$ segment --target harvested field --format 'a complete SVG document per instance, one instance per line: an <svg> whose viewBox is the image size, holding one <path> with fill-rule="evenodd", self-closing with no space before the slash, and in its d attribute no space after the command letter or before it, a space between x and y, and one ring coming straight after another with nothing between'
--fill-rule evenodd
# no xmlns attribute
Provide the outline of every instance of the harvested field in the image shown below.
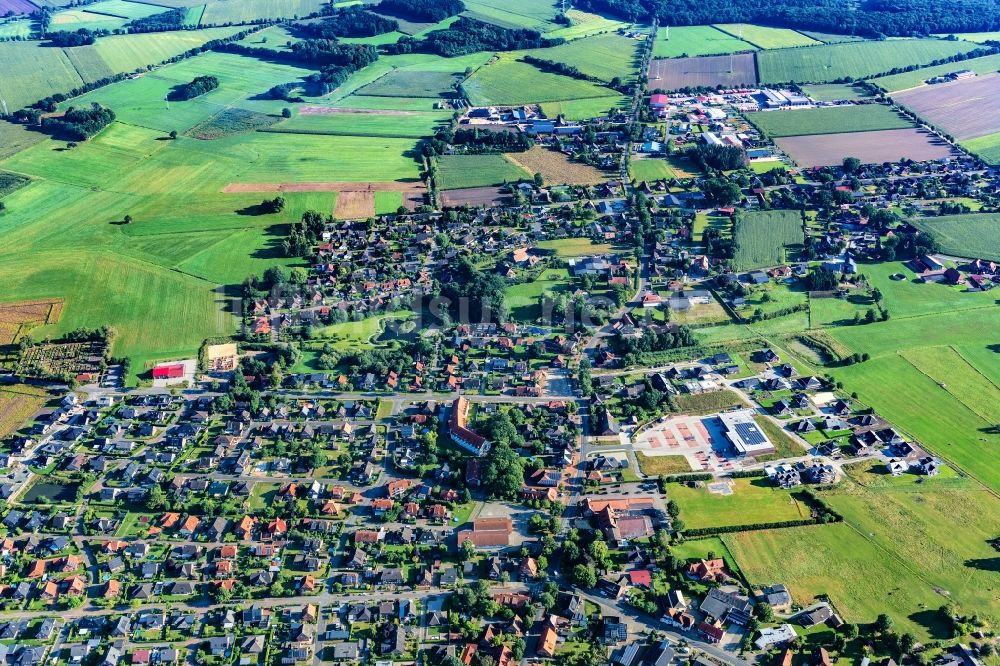
<svg viewBox="0 0 1000 666"><path fill-rule="evenodd" d="M374 217L375 213L374 191L349 191L347 192L342 192L338 195L333 215L339 219L353 219Z"/></svg>
<svg viewBox="0 0 1000 666"><path fill-rule="evenodd" d="M14 433L22 424L43 407L50 397L46 391L38 387L25 385L13 385L0 388L0 439Z"/></svg>
<svg viewBox="0 0 1000 666"><path fill-rule="evenodd" d="M649 85L651 89L663 89L668 90L691 86L713 87L719 85L730 87L745 84L755 84L757 80L755 54L751 53L733 55L695 57L691 58L655 59L650 62Z"/></svg>
<svg viewBox="0 0 1000 666"><path fill-rule="evenodd" d="M9 344L14 343L31 327L58 322L62 307L62 299L45 299L40 300L0 303L0 344Z"/></svg>
<svg viewBox="0 0 1000 666"><path fill-rule="evenodd" d="M318 106L307 105L299 108L298 111L300 115L317 115L350 114L383 115L398 116L404 116L417 115L416 112L385 109L372 109L350 108Z"/></svg>
<svg viewBox="0 0 1000 666"><path fill-rule="evenodd" d="M594 167L569 160L563 153L538 146L535 146L528 151L521 153L511 153L506 155L508 159L532 173L541 173L546 185L568 184L573 185L586 185L599 183L607 180L607 176L602 172Z"/></svg>
<svg viewBox="0 0 1000 666"><path fill-rule="evenodd" d="M5 15L9 12L13 12L15 14L29 14L36 11L36 7L31 3L26 0L0 0L0 15Z"/></svg>
<svg viewBox="0 0 1000 666"><path fill-rule="evenodd" d="M511 196L498 187L478 187L452 190L441 192L439 196L442 207L479 206L497 206L509 202Z"/></svg>
<svg viewBox="0 0 1000 666"><path fill-rule="evenodd" d="M952 155L952 149L947 143L927 131L914 129L889 130L855 133L845 133L779 138L776 143L790 158L803 167L840 165L845 157L855 157L868 164L898 161L902 158L923 161L942 159Z"/></svg>
<svg viewBox="0 0 1000 666"><path fill-rule="evenodd" d="M1000 114L983 111L987 109L997 109L1000 105L1000 74L995 73L959 81L932 85L895 93L893 97L896 101L924 119L959 139L975 138L1000 131Z"/></svg>

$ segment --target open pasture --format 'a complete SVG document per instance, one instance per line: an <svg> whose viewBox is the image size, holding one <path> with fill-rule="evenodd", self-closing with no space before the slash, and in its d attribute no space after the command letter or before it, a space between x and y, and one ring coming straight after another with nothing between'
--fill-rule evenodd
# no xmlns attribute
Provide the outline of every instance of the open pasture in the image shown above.
<svg viewBox="0 0 1000 666"><path fill-rule="evenodd" d="M725 495L710 492L707 487L691 488L683 484L670 484L667 489L667 495L679 505L685 525L690 528L729 527L728 526L806 519L810 516L810 509L794 498L794 493L775 487L768 479L731 479L731 494Z"/></svg>
<svg viewBox="0 0 1000 666"><path fill-rule="evenodd" d="M532 173L514 163L502 155L446 155L436 159L438 188L443 190L475 188L498 185L508 182L514 182L533 177Z"/></svg>
<svg viewBox="0 0 1000 666"><path fill-rule="evenodd" d="M318 11L324 4L323 0L215 0L207 3L202 20L203 24L249 23L256 20L266 18L290 18L303 17Z"/></svg>
<svg viewBox="0 0 1000 666"><path fill-rule="evenodd" d="M940 628L938 623L925 620L924 610L935 610L946 602L925 581L914 576L912 570L846 524L833 524L727 534L722 538L750 583L755 587L781 582L787 585L795 602L803 606L813 604L821 594L828 596L844 619L851 623L871 623L884 611L894 620L896 632L910 632L925 641Z"/></svg>
<svg viewBox="0 0 1000 666"><path fill-rule="evenodd" d="M761 83L782 83L791 81L817 83L833 81L844 77L863 78L887 72L893 68L924 64L971 50L976 45L965 42L951 42L934 39L902 39L900 40L853 42L821 45L804 48L786 49L776 49L759 52L757 59Z"/></svg>
<svg viewBox="0 0 1000 666"><path fill-rule="evenodd" d="M984 213L921 218L915 218L910 221L920 229L933 235L938 241L946 253L958 256L1000 261L1000 213Z"/></svg>
<svg viewBox="0 0 1000 666"><path fill-rule="evenodd" d="M125 35L114 35L99 39L93 47L111 70L115 72L127 72L150 65L157 64L181 54L212 40L225 38L241 31L243 26L225 27L155 33L144 33Z"/></svg>
<svg viewBox="0 0 1000 666"><path fill-rule="evenodd" d="M855 133L844 133L780 138L775 141L779 148L800 166L807 167L840 165L845 157L856 157L864 163L871 164L886 162L896 162L903 158L919 161L938 160L952 155L952 148L932 133L922 130L911 128Z"/></svg>
<svg viewBox="0 0 1000 666"><path fill-rule="evenodd" d="M755 50L754 45L739 39L713 26L680 26L667 29L661 28L658 32L653 51L653 57L659 58L692 57L696 56L724 54Z"/></svg>
<svg viewBox="0 0 1000 666"><path fill-rule="evenodd" d="M516 57L527 55L575 67L585 74L607 82L617 77L623 79L636 75L636 51L643 42L613 33L608 33L574 40L552 48L514 52Z"/></svg>
<svg viewBox="0 0 1000 666"><path fill-rule="evenodd" d="M783 264L788 261L787 252L794 246L801 246L804 239L801 216L798 211L781 210L742 213L737 216L734 235L736 248L734 262L740 271Z"/></svg>
<svg viewBox="0 0 1000 666"><path fill-rule="evenodd" d="M535 322L541 315L540 298L545 294L551 295L568 292L571 283L568 270L564 268L548 269L542 272L535 281L511 285L506 288L507 303L510 309L511 316L516 320L526 322Z"/></svg>
<svg viewBox="0 0 1000 666"><path fill-rule="evenodd" d="M587 185L601 183L609 178L605 173L594 167L570 160L567 156L560 152L539 146L535 146L526 152L506 154L507 159L531 173L540 173L546 186L555 185Z"/></svg>
<svg viewBox="0 0 1000 666"><path fill-rule="evenodd" d="M862 132L907 128L912 127L912 123L886 105L866 104L856 105L756 112L746 114L747 119L769 136L776 137Z"/></svg>
<svg viewBox="0 0 1000 666"><path fill-rule="evenodd" d="M358 90L356 94L386 97L404 97L408 98L417 97L437 98L455 95L455 86L461 79L458 75L448 72L406 70L393 70L374 82Z"/></svg>
<svg viewBox="0 0 1000 666"><path fill-rule="evenodd" d="M939 76L944 76L965 69L973 71L980 75L993 73L1000 70L1000 53L966 60L918 69L912 71L876 78L871 82L886 91L892 93L912 88L923 86L927 80Z"/></svg>
<svg viewBox="0 0 1000 666"><path fill-rule="evenodd" d="M473 105L481 106L499 104L512 105L559 101L571 99L606 98L615 94L612 90L587 82L556 74L541 71L531 65L515 60L511 54L504 54L475 71L462 85L467 97Z"/></svg>
<svg viewBox="0 0 1000 666"><path fill-rule="evenodd" d="M649 84L650 89L660 89L669 90L686 87L712 87L720 85L726 87L757 83L757 76L755 64L755 56L752 52L743 54L666 59L654 59L650 61Z"/></svg>
<svg viewBox="0 0 1000 666"><path fill-rule="evenodd" d="M917 88L896 93L892 96L896 101L932 124L959 139L968 139L1000 132L1000 113L989 113L984 110L1000 108L1000 74L995 73L967 79Z"/></svg>
<svg viewBox="0 0 1000 666"><path fill-rule="evenodd" d="M450 119L450 112L379 112L374 113L299 113L275 126L275 131L338 135L384 137L402 137L419 138L433 135L438 128Z"/></svg>
<svg viewBox="0 0 1000 666"><path fill-rule="evenodd" d="M741 39L760 49L771 49L817 45L818 41L802 33L786 28L778 28L748 24L715 24L714 27L733 37Z"/></svg>
<svg viewBox="0 0 1000 666"><path fill-rule="evenodd" d="M572 121L585 120L592 118L605 116L615 109L627 108L628 100L625 96L611 96L574 100L566 100L539 104L545 117L554 119L561 115L564 119Z"/></svg>
<svg viewBox="0 0 1000 666"><path fill-rule="evenodd" d="M0 38L5 39L31 39L33 32L33 24L31 19L27 18L8 18L6 19L0 19Z"/></svg>

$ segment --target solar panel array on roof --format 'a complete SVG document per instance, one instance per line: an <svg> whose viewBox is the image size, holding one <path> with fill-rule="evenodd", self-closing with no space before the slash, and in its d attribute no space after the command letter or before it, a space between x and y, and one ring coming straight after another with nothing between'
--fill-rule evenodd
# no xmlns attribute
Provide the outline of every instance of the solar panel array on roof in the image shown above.
<svg viewBox="0 0 1000 666"><path fill-rule="evenodd" d="M751 446L763 444L767 441L762 432L752 423L736 423L735 428L737 433L740 437L747 445Z"/></svg>

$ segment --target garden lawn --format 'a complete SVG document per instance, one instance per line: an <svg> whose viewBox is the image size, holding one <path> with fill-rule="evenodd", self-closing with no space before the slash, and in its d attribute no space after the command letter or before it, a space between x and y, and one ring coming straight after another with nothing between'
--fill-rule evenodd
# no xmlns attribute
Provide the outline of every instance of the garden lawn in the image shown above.
<svg viewBox="0 0 1000 666"><path fill-rule="evenodd" d="M779 583L787 584L795 603L805 606L815 603L821 595L828 596L843 619L851 623L873 623L880 613L886 612L894 621L894 629L900 633L911 632L921 640L929 639L940 627L939 620L927 616L947 601L934 592L932 586L914 576L911 569L846 524L831 524L726 534L722 538L748 580L754 588Z"/></svg>
<svg viewBox="0 0 1000 666"><path fill-rule="evenodd" d="M488 186L532 178L532 174L514 164L501 155L448 155L437 158L437 184L439 189L457 189Z"/></svg>
<svg viewBox="0 0 1000 666"><path fill-rule="evenodd" d="M670 551L673 556L684 562L693 560L723 558L726 562L727 568L734 573L739 571L739 566L726 545L719 537L706 537L708 538L689 539L671 546Z"/></svg>
<svg viewBox="0 0 1000 666"><path fill-rule="evenodd" d="M654 45L653 58L664 58L725 54L756 49L754 45L739 39L713 26L680 26L667 29L661 28L658 32L656 41Z"/></svg>
<svg viewBox="0 0 1000 666"><path fill-rule="evenodd" d="M669 484L667 491L669 497L679 505L682 518L687 528L692 529L779 522L807 519L811 516L809 508L795 499L792 492L775 487L767 478L731 479L732 495L723 495L712 493L705 487L691 488L683 484Z"/></svg>
<svg viewBox="0 0 1000 666"><path fill-rule="evenodd" d="M535 245L540 249L555 251L556 255L561 258L570 258L610 253L615 250L614 246L602 243L595 243L590 238L572 238L541 241Z"/></svg>
<svg viewBox="0 0 1000 666"><path fill-rule="evenodd" d="M506 288L506 300L512 317L520 321L533 322L541 315L540 298L544 293L564 293L568 291L570 283L569 271L563 267L558 269L545 269L535 281L511 285Z"/></svg>
<svg viewBox="0 0 1000 666"><path fill-rule="evenodd" d="M787 111L767 111L747 114L747 118L766 134L772 137L780 137L858 132L905 128L912 127L912 123L886 105L861 105L798 109Z"/></svg>

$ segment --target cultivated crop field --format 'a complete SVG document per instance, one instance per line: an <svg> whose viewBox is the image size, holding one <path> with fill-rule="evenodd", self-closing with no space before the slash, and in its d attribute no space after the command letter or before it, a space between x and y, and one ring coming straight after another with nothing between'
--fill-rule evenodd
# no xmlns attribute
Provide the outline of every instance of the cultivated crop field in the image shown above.
<svg viewBox="0 0 1000 666"><path fill-rule="evenodd" d="M982 75L993 73L1000 69L1000 54L962 60L960 63L949 63L915 70L873 79L872 82L888 92L895 92L924 85L925 81L934 77L947 75L960 70L967 69Z"/></svg>
<svg viewBox="0 0 1000 666"><path fill-rule="evenodd" d="M527 55L576 67L585 74L607 82L616 77L624 79L636 75L636 51L642 42L613 33L610 33L574 40L553 48L514 52L516 57Z"/></svg>
<svg viewBox="0 0 1000 666"><path fill-rule="evenodd" d="M600 183L608 179L607 175L595 167L572 161L563 153L539 146L535 146L526 152L506 154L507 159L531 173L541 173L546 185L568 184L573 185L587 185Z"/></svg>
<svg viewBox="0 0 1000 666"><path fill-rule="evenodd" d="M16 14L29 14L33 12L37 9L32 3L27 0L0 0L0 15L5 15L9 12Z"/></svg>
<svg viewBox="0 0 1000 666"><path fill-rule="evenodd" d="M747 118L763 132L772 137L781 137L874 131L913 127L912 123L886 105L866 104L859 105L798 109L783 111L768 111L746 114Z"/></svg>
<svg viewBox="0 0 1000 666"><path fill-rule="evenodd" d="M779 265L788 261L787 253L792 246L801 246L804 239L801 216L797 211L777 210L742 213L737 217L734 236L736 247L734 262L740 271L756 268Z"/></svg>
<svg viewBox="0 0 1000 666"><path fill-rule="evenodd" d="M762 49L771 49L817 45L818 41L802 33L786 28L777 28L747 24L718 24L714 27L734 37L742 36L742 40Z"/></svg>
<svg viewBox="0 0 1000 666"><path fill-rule="evenodd" d="M761 83L806 82L830 82L845 77L862 78L887 72L893 68L924 64L971 50L976 45L965 42L954 42L932 39L913 39L870 42L851 42L792 49L777 49L759 52L757 60Z"/></svg>
<svg viewBox="0 0 1000 666"><path fill-rule="evenodd" d="M488 0L470 0L464 4L467 8L466 15L476 19L504 27L513 28L528 28L543 31L558 25L552 21L556 13L555 7L550 3L533 0L506 0L502 3L492 2Z"/></svg>
<svg viewBox="0 0 1000 666"><path fill-rule="evenodd" d="M455 94L454 85L460 81L460 77L448 72L418 71L405 70L396 70L391 72L374 82L360 89L356 94L389 97L420 97L437 98Z"/></svg>
<svg viewBox="0 0 1000 666"><path fill-rule="evenodd" d="M939 242L945 252L958 256L1000 261L1000 213L985 213L921 218L916 218L910 221L920 229L932 234Z"/></svg>
<svg viewBox="0 0 1000 666"><path fill-rule="evenodd" d="M714 87L719 85L730 87L746 84L755 84L757 80L754 53L744 53L735 55L664 59L654 59L650 61L649 86L652 90L659 89L669 90L685 87Z"/></svg>
<svg viewBox="0 0 1000 666"><path fill-rule="evenodd" d="M496 185L531 178L534 174L508 160L502 155L446 155L436 159L438 174L437 179L439 190L475 188Z"/></svg>
<svg viewBox="0 0 1000 666"><path fill-rule="evenodd" d="M864 163L871 164L897 161L904 158L920 161L936 160L948 157L952 154L952 149L947 143L927 131L912 128L902 129L778 138L775 142L790 158L803 167L839 165L845 157L857 157Z"/></svg>
<svg viewBox="0 0 1000 666"><path fill-rule="evenodd" d="M803 92L812 99L820 102L827 101L854 101L871 97L867 93L860 88L847 84L816 84L803 86Z"/></svg>
<svg viewBox="0 0 1000 666"><path fill-rule="evenodd" d="M777 488L768 479L732 479L731 495L714 494L706 488L691 488L683 484L670 484L667 495L678 504L681 510L681 517L688 528L719 527L807 519L810 515L809 508L796 500L790 491Z"/></svg>
<svg viewBox="0 0 1000 666"><path fill-rule="evenodd" d="M910 618L923 608L936 609L944 603L929 584L913 576L911 570L846 524L825 525L725 534L722 538L751 584L756 587L781 582L787 585L796 603L805 606L812 604L820 594L829 596L844 620L853 623L872 623L881 612L887 612L894 621L896 632L911 632L925 641L938 626L919 623Z"/></svg>
<svg viewBox="0 0 1000 666"><path fill-rule="evenodd" d="M653 57L658 58L693 57L695 56L724 54L754 50L754 46L712 26L681 26L668 29L661 28L658 32L653 52Z"/></svg>
<svg viewBox="0 0 1000 666"><path fill-rule="evenodd" d="M300 113L274 127L274 131L280 131L322 134L382 137L404 137L419 138L433 135L439 126L448 121L450 117L450 112L378 112L374 113Z"/></svg>
<svg viewBox="0 0 1000 666"><path fill-rule="evenodd" d="M961 145L972 152L976 154L987 163L992 165L996 165L1000 164L1000 132L997 133L962 141Z"/></svg>
<svg viewBox="0 0 1000 666"><path fill-rule="evenodd" d="M44 389L38 387L25 385L0 386L0 438L4 438L12 434L29 418L43 407L48 401L50 397Z"/></svg>
<svg viewBox="0 0 1000 666"><path fill-rule="evenodd" d="M52 300L42 299L41 300L0 303L0 345L8 345L17 342L30 328L54 323L58 321L62 308L62 301L57 299Z"/></svg>
<svg viewBox="0 0 1000 666"><path fill-rule="evenodd" d="M471 75L462 85L471 103L478 106L501 104L511 105L568 100L572 99L605 98L613 96L614 92L608 88L565 76L541 71L531 65L515 60L509 55L505 54L495 61L486 64Z"/></svg>
<svg viewBox="0 0 1000 666"><path fill-rule="evenodd" d="M921 118L959 139L968 139L1000 132L1000 113L988 113L985 109L997 109L1000 104L1000 74L994 73L963 80L921 87L895 93L893 98Z"/></svg>

